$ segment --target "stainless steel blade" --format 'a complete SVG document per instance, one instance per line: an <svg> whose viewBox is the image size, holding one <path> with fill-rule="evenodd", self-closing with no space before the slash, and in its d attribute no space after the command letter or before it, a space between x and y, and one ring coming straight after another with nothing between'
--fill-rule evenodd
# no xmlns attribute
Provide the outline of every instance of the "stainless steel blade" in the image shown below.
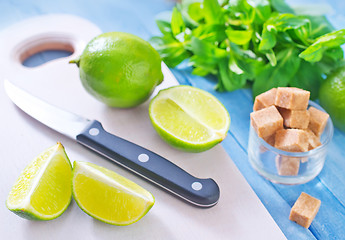
<svg viewBox="0 0 345 240"><path fill-rule="evenodd" d="M51 128L63 134L72 138L72 139L76 139L76 136L89 125L91 121L87 119L70 112L66 111L47 103L40 99L31 95L30 94L11 83L9 80L5 79L4 82L5 91L12 101L20 108L29 115ZM150 98L154 97L160 90L169 87L173 86L178 85L178 82L167 66L162 61L162 70L164 77L164 82L157 86Z"/></svg>
<svg viewBox="0 0 345 240"><path fill-rule="evenodd" d="M5 91L12 101L20 108L29 115L51 128L63 134L72 138L72 139L76 139L76 136L81 133L90 122L90 120L69 112L59 109L59 108L44 102L40 99L29 94L23 90L19 88L6 79L5 78L4 83Z"/></svg>
<svg viewBox="0 0 345 240"><path fill-rule="evenodd" d="M159 91L173 86L179 85L179 82L178 82L173 74L164 62L161 63L161 68L164 78L163 82L156 87L154 91L150 97L150 101L156 95L157 95Z"/></svg>

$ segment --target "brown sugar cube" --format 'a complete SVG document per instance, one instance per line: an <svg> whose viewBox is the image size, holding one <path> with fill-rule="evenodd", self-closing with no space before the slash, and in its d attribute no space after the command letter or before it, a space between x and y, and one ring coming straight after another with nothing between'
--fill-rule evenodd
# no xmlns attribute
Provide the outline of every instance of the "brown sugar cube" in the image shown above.
<svg viewBox="0 0 345 240"><path fill-rule="evenodd" d="M309 102L310 92L302 89L291 87L278 87L276 94L275 104L276 106L292 110L306 110Z"/></svg>
<svg viewBox="0 0 345 240"><path fill-rule="evenodd" d="M284 156L277 155L275 161L276 159L276 165L278 172L279 175L286 176L294 176L298 175L299 168L300 164L300 158L296 157L292 157Z"/></svg>
<svg viewBox="0 0 345 240"><path fill-rule="evenodd" d="M329 116L328 114L324 112L313 107L310 107L308 110L310 114L310 119L308 128L313 131L316 136L320 136L322 133L327 123Z"/></svg>
<svg viewBox="0 0 345 240"><path fill-rule="evenodd" d="M273 134L267 137L264 137L263 140L273 147L274 147L275 138L275 134ZM268 150L264 145L260 145L260 152L263 153L267 151Z"/></svg>
<svg viewBox="0 0 345 240"><path fill-rule="evenodd" d="M274 146L275 140L275 134L273 134L269 136L263 138L265 142L266 141L269 145Z"/></svg>
<svg viewBox="0 0 345 240"><path fill-rule="evenodd" d="M311 150L321 145L320 138L313 133L314 132L309 129L307 129L305 130L308 136L308 141L309 143L308 150Z"/></svg>
<svg viewBox="0 0 345 240"><path fill-rule="evenodd" d="M301 129L307 129L309 124L310 113L306 110L293 110L282 108L278 108L278 109L284 120L284 125L285 127Z"/></svg>
<svg viewBox="0 0 345 240"><path fill-rule="evenodd" d="M265 137L262 139L270 145L274 147L275 138L275 134L273 134L267 137ZM260 152L263 153L267 151L268 150L264 145L260 145Z"/></svg>
<svg viewBox="0 0 345 240"><path fill-rule="evenodd" d="M263 103L259 100L258 101L257 96L254 101L253 110L253 111L257 111L267 107L268 106L263 105L265 104Z"/></svg>
<svg viewBox="0 0 345 240"><path fill-rule="evenodd" d="M321 201L303 192L301 194L291 209L289 219L306 228L309 228L319 209L321 204Z"/></svg>
<svg viewBox="0 0 345 240"><path fill-rule="evenodd" d="M308 148L309 144L307 134L304 130L296 129L281 129L276 132L275 141L275 147L282 150L292 152L304 152L308 151Z"/></svg>
<svg viewBox="0 0 345 240"><path fill-rule="evenodd" d="M251 122L252 125L259 137L263 138L266 137L273 135L278 129L282 129L283 127L283 119L274 105L269 107L253 112L250 114Z"/></svg>
<svg viewBox="0 0 345 240"><path fill-rule="evenodd" d="M253 107L253 111L257 111L270 106L274 105L275 101L276 93L277 89L275 88L270 89L270 90L263 93L257 96L256 96Z"/></svg>

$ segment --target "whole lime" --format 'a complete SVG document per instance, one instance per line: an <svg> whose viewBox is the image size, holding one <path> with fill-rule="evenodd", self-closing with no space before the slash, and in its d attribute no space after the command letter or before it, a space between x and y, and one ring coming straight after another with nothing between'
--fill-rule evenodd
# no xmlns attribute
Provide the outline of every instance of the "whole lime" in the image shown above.
<svg viewBox="0 0 345 240"><path fill-rule="evenodd" d="M341 130L345 132L345 67L343 67L338 69L330 75L322 85L320 89L319 96L320 103L323 107L330 115L335 126Z"/></svg>
<svg viewBox="0 0 345 240"><path fill-rule="evenodd" d="M158 53L149 43L137 36L128 33L118 32L109 32L100 35L91 40L87 45L79 59L70 61L72 63L76 63L79 67L82 84L87 91L97 99L111 107L127 108L136 106L147 100L152 93L155 87L163 81L163 75L161 69L161 59Z"/></svg>

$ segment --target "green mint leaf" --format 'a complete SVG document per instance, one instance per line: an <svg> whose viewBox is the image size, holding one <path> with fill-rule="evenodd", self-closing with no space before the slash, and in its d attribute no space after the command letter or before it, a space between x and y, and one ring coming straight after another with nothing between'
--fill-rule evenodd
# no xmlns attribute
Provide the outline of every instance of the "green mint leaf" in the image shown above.
<svg viewBox="0 0 345 240"><path fill-rule="evenodd" d="M179 42L170 35L165 35L162 37L152 37L150 40L151 45L157 50L161 57L164 62L170 67L174 67L181 63L184 60L190 57L190 53L185 50L183 43Z"/></svg>
<svg viewBox="0 0 345 240"><path fill-rule="evenodd" d="M316 39L315 42L306 49L301 53L300 53L299 57L309 62L317 62L321 60L325 51L332 48L338 47L345 43L345 29L340 29L342 30L334 31L332 32L324 35Z"/></svg>
<svg viewBox="0 0 345 240"><path fill-rule="evenodd" d="M187 12L190 18L194 20L197 23L201 21L204 17L204 13L200 2L196 2L189 5L188 4Z"/></svg>
<svg viewBox="0 0 345 240"><path fill-rule="evenodd" d="M298 50L295 48L287 48L280 51L277 55L277 64L274 68L271 64L266 64L263 68L261 72L258 73L253 85L252 89L254 97L274 87L279 87L277 86L283 87L288 86L291 80L295 75L300 65L301 60L298 56Z"/></svg>
<svg viewBox="0 0 345 240"><path fill-rule="evenodd" d="M180 12L184 21L186 28L190 28L192 29L200 24L199 21L200 19L200 22L203 18L203 14L200 2L196 2L192 1L189 3L189 1L185 1L185 0L180 3L179 2L176 6Z"/></svg>
<svg viewBox="0 0 345 240"><path fill-rule="evenodd" d="M261 59L257 57L255 53L250 50L245 50L241 49L241 47L235 44L231 43L230 44L230 50L231 58L236 59L236 64L239 69L241 69L242 72L246 74L247 81L248 80L254 80L256 75L257 71L262 68L264 63ZM229 63L230 65L230 60Z"/></svg>
<svg viewBox="0 0 345 240"><path fill-rule="evenodd" d="M311 92L311 99L316 99L318 96L320 86L323 81L322 72L319 67L315 64L302 60L300 64L300 66L294 77L290 80L289 85L293 87L297 87Z"/></svg>
<svg viewBox="0 0 345 240"><path fill-rule="evenodd" d="M201 56L195 55L193 55L190 59L189 63L194 67L193 71L192 73L196 75L203 76L205 76L209 74L213 74L216 75L218 71L217 68L217 61L215 61L212 59L208 59Z"/></svg>
<svg viewBox="0 0 345 240"><path fill-rule="evenodd" d="M321 61L317 62L315 62L316 67L325 75L329 75L330 74L336 69L340 66L343 66L344 64L344 58L340 58L339 60L335 60L336 58L336 56L331 56L335 53L330 53L330 50L329 50L327 51L326 51ZM342 49L341 50L342 52Z"/></svg>
<svg viewBox="0 0 345 240"><path fill-rule="evenodd" d="M323 35L331 32L335 30L333 26L330 23L325 16L303 16L309 19L311 23L311 26L310 37L314 39L319 37Z"/></svg>
<svg viewBox="0 0 345 240"><path fill-rule="evenodd" d="M218 62L219 72L218 77L222 84L221 86L227 91L233 91L238 89L243 88L246 83L246 78L245 74L239 74L230 70L229 65L235 64L233 63L229 64L229 61L233 61L226 58L223 59Z"/></svg>
<svg viewBox="0 0 345 240"><path fill-rule="evenodd" d="M224 49L218 48L216 45L203 40L201 40L195 37L192 37L191 44L191 50L194 54L204 58L207 58L210 62L214 62L218 60L219 58L223 58L227 56L228 54L228 52Z"/></svg>
<svg viewBox="0 0 345 240"><path fill-rule="evenodd" d="M259 45L259 51L263 52L269 50L271 50L276 44L276 38L277 30L275 26L274 25L270 25L265 23L261 41Z"/></svg>
<svg viewBox="0 0 345 240"><path fill-rule="evenodd" d="M289 30L294 30L296 34L293 36L300 38L301 42L305 42L305 37L306 39L309 35L310 23L309 19L300 16L296 16L292 14L280 14L273 16L268 20L265 23L263 28L262 39L259 45L259 51L266 51L273 48L276 44L276 35L280 32L285 32Z"/></svg>
<svg viewBox="0 0 345 240"><path fill-rule="evenodd" d="M235 58L234 57L230 57L229 60L229 64L228 62L229 68L229 70L237 75L241 75L245 73L244 72L239 66Z"/></svg>
<svg viewBox="0 0 345 240"><path fill-rule="evenodd" d="M203 63L195 63L198 61L195 61L193 66L194 66L192 73L192 74L200 76L205 76L212 73L214 71L214 67L213 65L209 67L205 67Z"/></svg>
<svg viewBox="0 0 345 240"><path fill-rule="evenodd" d="M226 30L226 33L230 41L238 45L244 45L248 43L251 39L252 38L253 30L234 30L229 28L229 29Z"/></svg>
<svg viewBox="0 0 345 240"><path fill-rule="evenodd" d="M277 61L276 56L273 50L271 48L266 54L266 56L270 63L273 67L277 65Z"/></svg>
<svg viewBox="0 0 345 240"><path fill-rule="evenodd" d="M223 16L223 12L218 2L218 0L204 0L203 5L203 10L206 24L224 24Z"/></svg>
<svg viewBox="0 0 345 240"><path fill-rule="evenodd" d="M204 40L210 42L220 42L224 41L227 37L226 33L225 32L225 25L220 25L218 24L214 25L202 24L204 25L200 25L196 28L192 30L192 35L195 37L201 39L199 40Z"/></svg>
<svg viewBox="0 0 345 240"><path fill-rule="evenodd" d="M163 35L167 34L171 34L172 33L171 29L171 25L172 11L165 11L160 13L155 17L155 21L159 29Z"/></svg>
<svg viewBox="0 0 345 240"><path fill-rule="evenodd" d="M174 36L176 36L181 33L184 32L185 28L185 24L183 20L182 16L179 10L175 7L173 9L171 21L171 29Z"/></svg>
<svg viewBox="0 0 345 240"><path fill-rule="evenodd" d="M208 74L217 74L218 70L217 67L219 60L227 56L228 52L224 49L218 48L215 44L199 39L195 37L192 37L190 43L187 47L194 55L190 59L190 64L194 67L193 74L204 76Z"/></svg>
<svg viewBox="0 0 345 240"><path fill-rule="evenodd" d="M231 25L236 26L248 25L252 24L256 16L254 7L253 7L247 3L247 0L239 0L235 1L230 1L228 5L226 5L225 10L226 17L228 21Z"/></svg>
<svg viewBox="0 0 345 240"><path fill-rule="evenodd" d="M157 19L156 22L156 23L158 27L161 32L161 33L166 34L170 34L171 32L171 26L170 21L162 20Z"/></svg>
<svg viewBox="0 0 345 240"><path fill-rule="evenodd" d="M327 51L324 52L324 57L327 57L331 59L336 62L341 60L342 58L343 60L344 53L343 49L339 46L339 47L332 48L327 50Z"/></svg>
<svg viewBox="0 0 345 240"><path fill-rule="evenodd" d="M226 91L223 85L221 80L218 79L218 81L215 87L215 90L219 92L223 92Z"/></svg>
<svg viewBox="0 0 345 240"><path fill-rule="evenodd" d="M254 8L255 10L255 22L258 23L262 24L263 23L271 16L271 9L270 4L268 0L247 0L248 4Z"/></svg>
<svg viewBox="0 0 345 240"><path fill-rule="evenodd" d="M283 13L294 13L293 9L289 6L288 6L284 0L270 0L270 2L272 6L273 9L278 12Z"/></svg>

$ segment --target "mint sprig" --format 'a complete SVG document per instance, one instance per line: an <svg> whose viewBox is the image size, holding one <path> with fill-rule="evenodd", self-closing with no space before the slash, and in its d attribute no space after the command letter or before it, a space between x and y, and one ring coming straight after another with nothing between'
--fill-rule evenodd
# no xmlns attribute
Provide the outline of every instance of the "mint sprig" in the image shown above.
<svg viewBox="0 0 345 240"><path fill-rule="evenodd" d="M175 67L188 58L189 63L193 68L193 74L204 76L210 74L218 76L217 91L231 91L251 86L255 96L273 87L284 86L294 86L311 91L311 95L313 99L318 97L318 90L324 78L340 65L344 63L341 45L345 43L345 29L336 31L324 16L299 16L282 0L182 0L173 10L170 16L158 19L156 21L162 35L151 38L151 43L160 54L164 62L170 67Z"/></svg>

